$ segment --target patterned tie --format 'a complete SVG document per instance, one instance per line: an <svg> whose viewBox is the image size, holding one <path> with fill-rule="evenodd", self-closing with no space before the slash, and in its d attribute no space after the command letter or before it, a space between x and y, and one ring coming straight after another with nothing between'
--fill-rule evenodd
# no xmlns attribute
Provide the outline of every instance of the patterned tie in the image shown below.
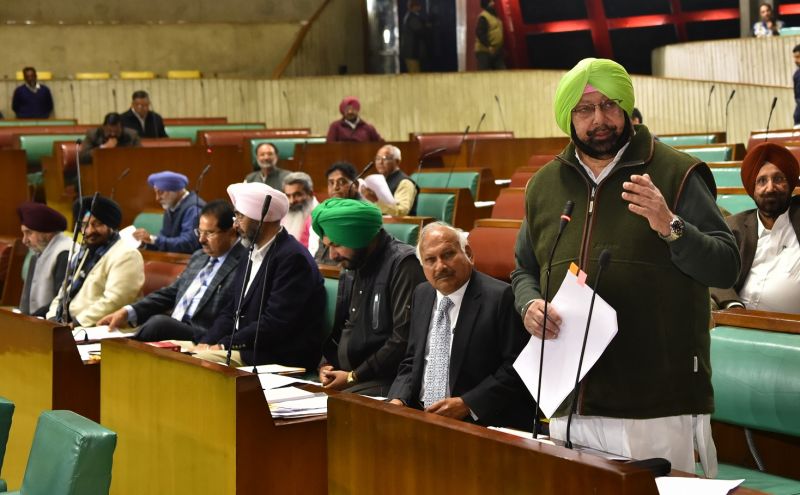
<svg viewBox="0 0 800 495"><path fill-rule="evenodd" d="M193 301L200 298L204 293L211 280L211 276L218 261L218 258L210 258L204 268L199 272L177 304L171 317L181 322L185 317L190 318L197 307L193 308Z"/></svg>
<svg viewBox="0 0 800 495"><path fill-rule="evenodd" d="M449 311L454 303L447 297L443 297L434 316L434 321L429 340L429 352L428 361L424 376L425 386L422 401L426 408L438 401L446 398L448 394L449 368L451 340L451 329Z"/></svg>

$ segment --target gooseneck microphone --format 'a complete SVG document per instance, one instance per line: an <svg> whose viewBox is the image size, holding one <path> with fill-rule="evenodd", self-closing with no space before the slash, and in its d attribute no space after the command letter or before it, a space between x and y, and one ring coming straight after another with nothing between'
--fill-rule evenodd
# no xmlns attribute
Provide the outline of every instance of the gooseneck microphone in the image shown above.
<svg viewBox="0 0 800 495"><path fill-rule="evenodd" d="M765 134L764 142L767 142L768 138L768 136L771 120L778 98L774 96L771 106L770 110L766 127Z"/></svg>
<svg viewBox="0 0 800 495"><path fill-rule="evenodd" d="M470 152L468 158L467 167L471 167L474 160L475 149L478 141L477 139L473 139L471 145ZM486 116L485 111L481 116L475 132L476 133L480 132L480 128Z"/></svg>
<svg viewBox="0 0 800 495"><path fill-rule="evenodd" d="M503 128L503 131L506 132L507 130L503 109L501 105L500 100L498 95L494 95L494 98L499 111Z"/></svg>
<svg viewBox="0 0 800 495"><path fill-rule="evenodd" d="M128 167L119 175L111 189L110 199L114 199L116 187L122 179L126 177L129 173L130 171L130 167Z"/></svg>
<svg viewBox="0 0 800 495"><path fill-rule="evenodd" d="M588 316L580 354L573 392L573 397L572 406L567 420L566 437L565 447L572 449L573 447L570 437L570 432L571 420L577 409L578 395L580 376L585 352L595 299L599 285L600 276L604 269L607 267L611 257L611 253L608 249L604 249L599 256L598 269L590 302Z"/></svg>
<svg viewBox="0 0 800 495"><path fill-rule="evenodd" d="M195 197L195 208L197 211L197 217L195 227L199 229L200 207L199 203L200 199L199 196L199 192L202 186L203 179L210 170L212 166L209 162L204 168L198 178L196 182L196 186L194 191Z"/></svg>
<svg viewBox="0 0 800 495"><path fill-rule="evenodd" d="M78 198L81 199L82 197L81 173L80 164L80 151L83 139L79 138L75 141L78 146L76 152L76 163L77 185L77 190Z"/></svg>
<svg viewBox="0 0 800 495"><path fill-rule="evenodd" d="M419 158L417 170L417 174L421 173L422 166L424 161L425 160L430 157L446 151L448 149L445 147L441 147L434 149L425 153Z"/></svg>
<svg viewBox="0 0 800 495"><path fill-rule="evenodd" d="M709 134L710 112L711 104L711 98L713 94L715 89L715 85L713 83L712 85L709 92L707 101L706 124L706 134Z"/></svg>
<svg viewBox="0 0 800 495"><path fill-rule="evenodd" d="M73 258L74 248L77 243L77 238L79 231L81 234L81 240L80 247L75 255L76 256L80 255L81 251L84 247L86 242L85 237L86 227L88 226L88 222L84 226L82 220L87 211L92 215L99 192L95 192L93 196L88 210L83 207L83 197L79 198L79 205L80 205L78 217L75 221L73 236L73 241L70 249L68 269L62 284L62 294L60 315L58 321L66 324L70 323L71 319L69 312L69 307L71 300L71 290L75 276L82 264L78 259L74 259L74 266L72 266Z"/></svg>
<svg viewBox="0 0 800 495"><path fill-rule="evenodd" d="M727 143L728 137L728 116L729 106L737 90L733 89L730 94L726 102L725 109L725 137Z"/></svg>
<svg viewBox="0 0 800 495"><path fill-rule="evenodd" d="M467 125L461 138L458 148L460 153L461 147L464 143L468 135L471 127ZM453 162L449 168L448 175L445 184L445 189L449 187L449 185L453 170L457 162L453 160Z"/></svg>
<svg viewBox="0 0 800 495"><path fill-rule="evenodd" d="M374 166L375 162L374 160L370 161L351 183L348 189L347 197L349 198L352 194L352 190L353 186L357 184L359 179L365 176L366 173Z"/></svg>
<svg viewBox="0 0 800 495"><path fill-rule="evenodd" d="M571 221L571 217L574 206L574 202L568 199L560 217L559 229L550 253L546 269L546 275L544 299L544 316L542 324L542 334L540 350L540 360L539 373L537 385L537 400L541 404L541 390L543 367L543 360L546 336L546 329L548 317L550 278L553 259L556 248L567 224ZM537 409L534 423L533 438L536 439L540 428L540 416Z"/></svg>
<svg viewBox="0 0 800 495"><path fill-rule="evenodd" d="M246 288L249 280L252 267L252 255L254 251L263 225L264 219L268 212L271 202L272 196L267 194L262 205L261 216L253 239L248 249L246 266L239 297L234 315L234 325L227 351L225 364L230 367L231 356L234 337L239 330L240 320L240 315ZM254 362L257 362L257 353L254 340ZM261 315L259 312L258 319L260 325ZM257 327L255 339L257 339L258 325ZM266 279L263 284L266 285Z"/></svg>

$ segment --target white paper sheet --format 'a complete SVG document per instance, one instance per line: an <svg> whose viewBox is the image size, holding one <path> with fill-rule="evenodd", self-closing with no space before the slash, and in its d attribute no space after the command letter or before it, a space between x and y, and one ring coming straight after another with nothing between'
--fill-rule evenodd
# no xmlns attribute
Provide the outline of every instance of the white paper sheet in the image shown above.
<svg viewBox="0 0 800 495"><path fill-rule="evenodd" d="M131 247L134 249L139 249L141 242L133 238L133 234L137 227L131 225L119 231L120 238L126 245Z"/></svg>
<svg viewBox="0 0 800 495"><path fill-rule="evenodd" d="M122 331L118 330L110 331L108 326L98 326L94 327L76 327L72 332L76 342L83 342L88 335L88 340L101 340L113 338L121 338L133 336L137 331Z"/></svg>
<svg viewBox="0 0 800 495"><path fill-rule="evenodd" d="M93 344L77 345L77 347L82 361L89 361L91 355L96 355L100 353L101 349L101 343L91 343Z"/></svg>
<svg viewBox="0 0 800 495"><path fill-rule="evenodd" d="M395 205L396 202L392 193L386 181L385 177L381 174L373 174L359 180L359 188L365 186L373 191L376 195L380 203L391 205Z"/></svg>
<svg viewBox="0 0 800 495"><path fill-rule="evenodd" d="M327 395L323 395L319 396L314 396L309 398L283 402L275 404L270 404L270 409L271 415L275 418L298 418L326 414L327 412Z"/></svg>
<svg viewBox="0 0 800 495"><path fill-rule="evenodd" d="M546 340L544 354L543 378L541 388L541 402L537 396L537 387L539 371L541 338L532 337L515 362L514 367L548 419L573 389L582 344L587 322L592 290L588 285L580 285L576 276L569 270L551 304L558 312L562 319L558 338ZM581 380L600 357L618 331L616 311L597 295L595 302L581 373Z"/></svg>
<svg viewBox="0 0 800 495"><path fill-rule="evenodd" d="M266 373L257 375L263 389L268 390L296 383L302 383L319 385L321 384L310 381L294 378L287 376L275 374Z"/></svg>
<svg viewBox="0 0 800 495"><path fill-rule="evenodd" d="M256 368L258 374L268 373L281 374L297 374L306 372L305 368L284 366L277 364L258 365ZM254 366L244 366L236 368L243 371L252 372Z"/></svg>
<svg viewBox="0 0 800 495"><path fill-rule="evenodd" d="M264 393L268 403L271 404L309 398L319 395L318 393L311 392L292 386L287 386L289 387L276 388L269 390L265 390Z"/></svg>
<svg viewBox="0 0 800 495"><path fill-rule="evenodd" d="M672 477L658 477L655 480L660 495L725 495L745 481L744 479L736 480L723 480L696 478Z"/></svg>

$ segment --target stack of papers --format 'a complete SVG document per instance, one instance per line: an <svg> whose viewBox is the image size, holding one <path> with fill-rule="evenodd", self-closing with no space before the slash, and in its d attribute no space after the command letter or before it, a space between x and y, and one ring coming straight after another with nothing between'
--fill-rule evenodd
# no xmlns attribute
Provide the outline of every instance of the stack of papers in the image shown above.
<svg viewBox="0 0 800 495"><path fill-rule="evenodd" d="M99 357L101 349L101 343L91 343L93 344L77 345L77 347L82 361L86 362L93 358L96 359Z"/></svg>
<svg viewBox="0 0 800 495"><path fill-rule="evenodd" d="M260 365L256 367L256 372L259 374L268 373L289 375L294 374L300 374L305 373L306 369L301 367L293 367L276 364L268 364L264 365ZM236 368L242 371L252 372L254 366L244 366Z"/></svg>
<svg viewBox="0 0 800 495"><path fill-rule="evenodd" d="M324 394L320 396L314 396L307 398L295 400L290 400L269 404L270 411L273 418L301 418L327 414L327 395Z"/></svg>
<svg viewBox="0 0 800 495"><path fill-rule="evenodd" d="M300 383L319 385L321 384L306 380L300 379L287 376L268 373L263 374L259 374L258 377L263 390L269 390L293 384Z"/></svg>
<svg viewBox="0 0 800 495"><path fill-rule="evenodd" d="M303 390L299 388L289 386L291 387L278 388L264 391L265 396L269 404L273 404L283 402L303 399L307 399L312 397L324 395L323 393L316 393Z"/></svg>
<svg viewBox="0 0 800 495"><path fill-rule="evenodd" d="M745 481L744 479L734 480L723 480L696 478L674 477L658 477L655 480L660 495L725 495Z"/></svg>
<svg viewBox="0 0 800 495"><path fill-rule="evenodd" d="M97 326L95 327L78 327L73 330L73 335L76 342L82 342L88 338L88 340L101 340L113 338L120 338L133 336L138 331L134 330L133 331L109 330L109 326Z"/></svg>

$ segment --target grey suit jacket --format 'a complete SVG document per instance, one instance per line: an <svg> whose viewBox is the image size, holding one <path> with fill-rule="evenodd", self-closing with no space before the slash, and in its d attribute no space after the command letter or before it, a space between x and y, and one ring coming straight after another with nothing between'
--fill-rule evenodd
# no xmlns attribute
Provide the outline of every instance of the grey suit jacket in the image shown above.
<svg viewBox="0 0 800 495"><path fill-rule="evenodd" d="M735 284L731 289L710 288L710 293L712 301L717 307L723 309L733 302L741 302L738 293L742 288L751 270L758 242L758 229L757 210L753 209L730 216L725 219L735 237L741 258L741 268ZM797 236L800 242L800 196L794 196L791 200L789 210L789 218Z"/></svg>
<svg viewBox="0 0 800 495"><path fill-rule="evenodd" d="M194 279L210 258L202 250L198 250L191 257L186 268L176 280L170 285L153 292L132 305L137 317L137 324L141 325L152 316L172 311L177 303L184 294ZM212 325L225 303L222 299L227 290L233 282L236 268L241 260L246 256L246 250L238 241L233 247L218 270L202 297L191 319L192 326L207 329Z"/></svg>
<svg viewBox="0 0 800 495"><path fill-rule="evenodd" d="M478 416L478 424L515 427L527 429L532 426L536 409L535 404L513 368L513 363L529 338L519 315L513 308L514 297L511 285L474 270L463 299L453 334L450 364L450 397L461 397L469 408ZM388 395L389 399L398 398L411 407L421 407L419 399L424 372L424 355L436 298L436 290L426 282L416 288L412 299L410 333L406 356L400 365L398 373Z"/></svg>

